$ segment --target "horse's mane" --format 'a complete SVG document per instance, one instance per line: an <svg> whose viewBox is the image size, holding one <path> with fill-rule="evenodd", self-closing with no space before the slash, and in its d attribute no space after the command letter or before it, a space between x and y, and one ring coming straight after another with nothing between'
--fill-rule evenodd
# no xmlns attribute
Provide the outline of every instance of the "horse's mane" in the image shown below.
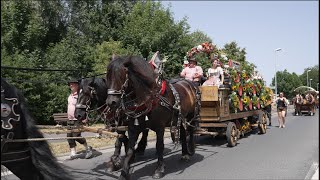
<svg viewBox="0 0 320 180"><path fill-rule="evenodd" d="M115 57L115 59L111 61L107 68L107 80L108 78L107 84L110 83L114 85L114 87L121 87L126 74L125 71L126 67L129 79L129 86L132 86L135 94L138 99L138 101L142 102L150 97L155 91L156 84L155 79L156 79L156 75L151 67L142 57L136 56L118 56L120 57Z"/></svg>
<svg viewBox="0 0 320 180"><path fill-rule="evenodd" d="M44 179L57 179L66 180L73 179L68 172L64 169L62 167L57 161L57 159L53 155L47 142L48 141L32 141L28 143L30 149L32 161L35 166L41 173L44 177ZM43 135L35 125L35 122L29 111L28 111L25 99L21 92L16 88L8 83L1 77L1 86L6 90L5 93L10 97L14 97L18 98L19 102L18 110L21 118L20 122L25 129L27 137L25 138L43 138Z"/></svg>

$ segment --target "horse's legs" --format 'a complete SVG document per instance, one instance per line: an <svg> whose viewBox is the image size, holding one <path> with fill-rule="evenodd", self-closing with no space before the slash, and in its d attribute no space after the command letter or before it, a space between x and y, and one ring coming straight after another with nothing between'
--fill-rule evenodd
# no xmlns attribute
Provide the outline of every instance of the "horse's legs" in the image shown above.
<svg viewBox="0 0 320 180"><path fill-rule="evenodd" d="M164 146L164 132L165 128L159 128L156 132L157 139L156 146L158 158L157 167L152 177L156 179L162 178L164 175L165 166L163 158Z"/></svg>
<svg viewBox="0 0 320 180"><path fill-rule="evenodd" d="M135 154L142 155L143 155L147 145L147 140L149 129L144 129L146 130L143 130L141 139L139 143L138 142L138 146L136 150L135 149Z"/></svg>
<svg viewBox="0 0 320 180"><path fill-rule="evenodd" d="M15 162L5 163L4 166L6 167L14 174L19 178L22 180L44 180L44 178L41 174L36 168L32 162L33 161L29 158L30 159Z"/></svg>
<svg viewBox="0 0 320 180"><path fill-rule="evenodd" d="M107 171L110 172L117 170L121 168L121 159L120 154L121 156L121 150L122 144L123 142L126 150L127 152L127 147L128 139L126 135L125 136L125 131L118 131L119 136L116 140L115 145L115 149L114 153L111 157L109 162L107 162Z"/></svg>
<svg viewBox="0 0 320 180"><path fill-rule="evenodd" d="M186 130L181 124L181 128L179 129L181 129L180 133L181 131L180 137L182 148L182 155L181 160L189 161L190 159L190 158L187 148L188 148L187 146L187 142L186 138L187 134Z"/></svg>
<svg viewBox="0 0 320 180"><path fill-rule="evenodd" d="M120 180L130 179L129 176L129 171L131 160L134 156L134 149L136 142L138 138L139 133L135 128L132 122L129 121L128 130L129 139L128 146L128 150L125 157L122 170L119 179Z"/></svg>

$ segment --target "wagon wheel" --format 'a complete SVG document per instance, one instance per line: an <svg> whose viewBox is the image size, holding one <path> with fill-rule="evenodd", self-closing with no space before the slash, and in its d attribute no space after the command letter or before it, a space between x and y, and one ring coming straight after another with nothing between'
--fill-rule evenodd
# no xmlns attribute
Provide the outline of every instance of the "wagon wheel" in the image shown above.
<svg viewBox="0 0 320 180"><path fill-rule="evenodd" d="M259 120L258 124L259 132L260 134L264 134L266 133L267 125L266 119L267 117L266 113L263 112L259 114L259 118L258 122Z"/></svg>
<svg viewBox="0 0 320 180"><path fill-rule="evenodd" d="M238 131L236 127L235 123L231 122L229 122L227 126L226 135L229 148L230 147L234 147L236 145L238 138Z"/></svg>

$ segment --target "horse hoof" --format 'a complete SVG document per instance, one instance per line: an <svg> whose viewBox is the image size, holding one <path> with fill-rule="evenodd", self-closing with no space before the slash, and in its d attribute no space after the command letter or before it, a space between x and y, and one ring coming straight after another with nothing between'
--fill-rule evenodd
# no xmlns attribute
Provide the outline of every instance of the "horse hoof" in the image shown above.
<svg viewBox="0 0 320 180"><path fill-rule="evenodd" d="M159 179L163 177L164 176L164 172L155 172L152 177L154 179Z"/></svg>
<svg viewBox="0 0 320 180"><path fill-rule="evenodd" d="M190 161L190 156L188 155L184 155L181 157L181 161L182 160L186 162Z"/></svg>
<svg viewBox="0 0 320 180"><path fill-rule="evenodd" d="M151 176L155 179L159 179L163 177L164 175L165 170L165 166L162 162L162 164L158 164L158 165L155 171L154 172L153 176Z"/></svg>
<svg viewBox="0 0 320 180"><path fill-rule="evenodd" d="M114 166L112 162L111 161L107 162L107 166L106 164L107 168L106 171L109 172L113 172L114 170Z"/></svg>

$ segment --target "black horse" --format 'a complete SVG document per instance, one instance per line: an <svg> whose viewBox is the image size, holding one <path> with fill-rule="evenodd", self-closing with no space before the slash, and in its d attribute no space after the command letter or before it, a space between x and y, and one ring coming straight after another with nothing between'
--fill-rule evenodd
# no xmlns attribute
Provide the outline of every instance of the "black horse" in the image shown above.
<svg viewBox="0 0 320 180"><path fill-rule="evenodd" d="M131 161L134 154L134 148L139 134L143 129L148 128L156 132L157 139L156 146L158 158L157 166L152 178L163 178L165 167L163 158L164 144L164 135L165 127L171 127L173 133L174 131L177 144L180 138L182 146L182 159L189 160L189 156L193 155L195 151L195 144L193 138L194 129L199 119L200 99L200 93L198 87L194 85L189 81L185 80L181 80L171 84L166 81L159 81L159 78L152 67L143 58L135 56L115 57L110 63L107 68L107 83L108 91L107 104L114 110L121 109L128 117L128 125L129 147L119 179L129 179L129 170ZM143 115L148 115L148 120L146 121Z"/></svg>
<svg viewBox="0 0 320 180"><path fill-rule="evenodd" d="M68 172L59 164L49 148L47 141L12 142L10 140L37 138L43 138L42 134L35 125L34 119L32 117L26 106L25 98L23 96L21 92L1 78L1 120L2 124L1 131L1 164L7 168L18 177L23 180L66 180L73 179Z"/></svg>
<svg viewBox="0 0 320 180"><path fill-rule="evenodd" d="M104 122L107 128L113 128L117 126L126 126L126 121L125 123L126 116L122 113L119 119L114 119L114 115L115 112L109 111L108 106L106 106L107 92L106 82L104 78L93 77L91 78L81 79L78 95L78 98L75 112L75 116L79 121L86 119L89 114L89 111L98 111L101 118L106 122ZM111 157L109 162L107 162L107 171L111 172L117 170L121 168L121 148L123 143L127 153L128 145L128 138L125 134L126 131L120 130L115 130L119 135L115 143L115 149L114 153ZM136 150L136 153L143 154L146 148L147 144L147 138L149 130L145 129L142 133L141 139Z"/></svg>

